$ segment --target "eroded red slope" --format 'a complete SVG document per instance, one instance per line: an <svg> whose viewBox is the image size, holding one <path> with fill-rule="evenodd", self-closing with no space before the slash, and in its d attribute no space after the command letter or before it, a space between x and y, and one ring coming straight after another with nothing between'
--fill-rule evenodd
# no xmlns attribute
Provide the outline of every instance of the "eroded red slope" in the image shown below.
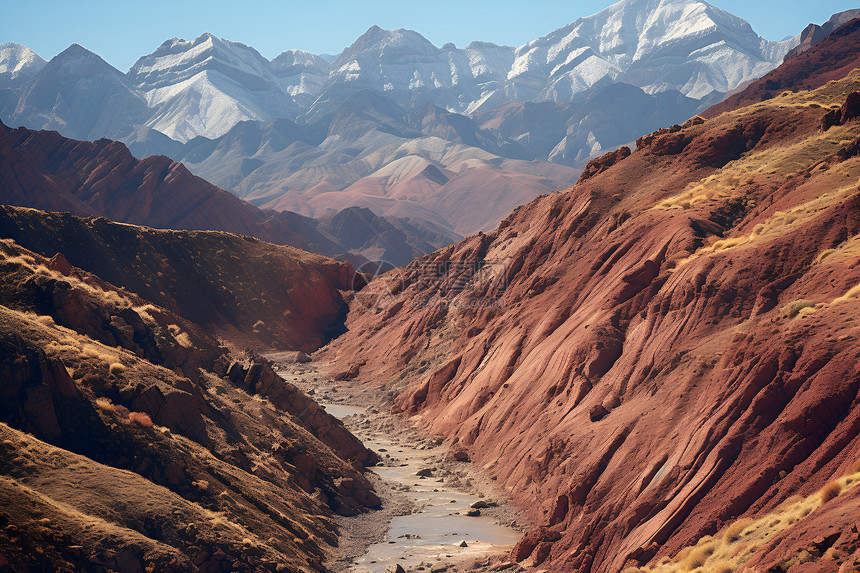
<svg viewBox="0 0 860 573"><path fill-rule="evenodd" d="M613 572L658 560L743 516L767 514L792 494L810 495L832 478L852 470L860 454L859 292L860 274L860 126L855 120L821 131L822 115L860 87L857 73L812 92L780 96L703 122L695 121L639 139L636 152L607 169L586 169L595 174L569 190L538 199L517 210L492 233L475 236L376 281L354 298L346 333L323 353L357 382L406 381L397 406L417 422L457 443L543 525L519 543L514 557L551 570ZM478 273L468 270L475 260L487 265Z"/></svg>
<svg viewBox="0 0 860 573"><path fill-rule="evenodd" d="M239 348L316 350L341 330L347 307L340 293L365 283L349 263L337 261L286 246L278 246L249 237L214 231L167 231L110 222L103 218L81 218L65 213L48 213L31 209L0 206L0 237L12 239L23 246L47 257L60 252L73 264L116 285L124 287L204 327Z"/></svg>

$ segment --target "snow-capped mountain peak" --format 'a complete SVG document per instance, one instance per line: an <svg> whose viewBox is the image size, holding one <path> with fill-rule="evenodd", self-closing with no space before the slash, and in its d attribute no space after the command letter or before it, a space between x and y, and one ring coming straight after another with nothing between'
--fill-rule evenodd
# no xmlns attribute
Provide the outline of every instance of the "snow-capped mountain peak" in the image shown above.
<svg viewBox="0 0 860 573"><path fill-rule="evenodd" d="M271 61L271 70L278 78L282 88L287 93L300 105L307 107L312 103L324 83L329 77L331 66L330 62L320 56L300 50L289 50L280 54Z"/></svg>
<svg viewBox="0 0 860 573"><path fill-rule="evenodd" d="M155 52L139 59L129 71L129 78L137 85L146 91L160 87L166 83L177 83L195 75L205 69L216 67L233 70L237 73L246 74L266 80L271 75L269 62L253 48L240 43L222 39L209 33L205 33L191 42L174 38L162 44Z"/></svg>
<svg viewBox="0 0 860 573"><path fill-rule="evenodd" d="M0 82L4 84L21 79L32 77L37 73L46 65L46 61L33 51L25 46L14 43L0 44Z"/></svg>
<svg viewBox="0 0 860 573"><path fill-rule="evenodd" d="M147 116L148 110L142 97L127 81L124 75L96 54L77 44L73 44L45 64L40 69L21 90L21 97L11 115L12 122L40 129L59 129L65 136L80 139L93 139L112 135L119 127L139 123Z"/></svg>
<svg viewBox="0 0 860 573"><path fill-rule="evenodd" d="M363 60L371 58L377 59L385 63L395 64L404 57L431 57L438 54L442 51L416 31L401 28L390 30L385 30L375 25L370 28L349 47L341 53L332 67L339 70L357 60Z"/></svg>
<svg viewBox="0 0 860 573"><path fill-rule="evenodd" d="M650 94L676 90L697 100L714 92L726 92L774 68L797 40L770 42L759 37L745 20L700 0L622 0L593 15L579 19L516 49L484 42L473 42L463 49L449 43L439 48L416 31L402 28L387 30L373 25L333 61L299 50L286 50L271 62L250 46L206 33L191 41L172 38L136 62L125 77L87 49L74 45L47 64L26 48L9 44L0 47L0 88L18 89L47 67L59 74L118 74L150 112L143 124L182 142L198 136L220 137L239 121L302 117L306 121L329 116L357 90L375 90L406 107L425 101L455 113L474 114L515 102L572 102L581 93L612 82L628 83ZM54 99L37 104L41 114L58 115ZM17 96L5 96L4 109L15 108ZM125 134L130 126L115 127Z"/></svg>
<svg viewBox="0 0 860 573"><path fill-rule="evenodd" d="M77 43L74 43L58 54L47 63L45 67L49 67L58 72L79 75L101 74L107 73L123 75L100 56Z"/></svg>
<svg viewBox="0 0 860 573"><path fill-rule="evenodd" d="M524 99L561 101L594 85L604 77L633 84L651 92L676 89L691 97L701 97L713 91L726 92L776 66L791 46L792 42L770 43L759 37L745 20L700 0L622 0L593 15L580 19L519 48L509 76L514 92ZM549 84L535 90L534 75L549 76Z"/></svg>
<svg viewBox="0 0 860 573"><path fill-rule="evenodd" d="M272 64L256 50L244 44L225 40L206 32L191 42L174 38L164 43L154 52L139 59L128 73L129 80L145 95L149 105L157 111L146 125L180 141L185 141L198 135L217 137L227 132L235 123L245 120L266 120L294 115L295 106L272 69ZM187 117L190 110L195 117Z"/></svg>

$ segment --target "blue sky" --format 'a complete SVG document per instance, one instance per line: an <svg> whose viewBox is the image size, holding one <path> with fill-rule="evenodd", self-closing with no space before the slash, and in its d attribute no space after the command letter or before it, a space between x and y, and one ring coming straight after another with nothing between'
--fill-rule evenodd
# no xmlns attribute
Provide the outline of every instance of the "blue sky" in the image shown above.
<svg viewBox="0 0 860 573"><path fill-rule="evenodd" d="M461 47L476 39L517 46L548 33L580 17L589 15L612 4L613 0L437 0L418 2L407 0L324 1L260 0L233 1L211 0L153 0L131 2L126 0L28 0L4 3L0 25L0 43L15 42L26 45L48 60L75 41L99 54L118 69L126 71L138 57L152 51L165 40L174 37L192 39L205 32L251 45L270 59L286 49L298 48L316 53L337 54L373 24L389 29L402 27L414 29L438 46L450 41ZM840 0L711 0L712 4L745 18L761 36L776 40L799 33L809 22L824 23L833 12L860 7L860 3Z"/></svg>

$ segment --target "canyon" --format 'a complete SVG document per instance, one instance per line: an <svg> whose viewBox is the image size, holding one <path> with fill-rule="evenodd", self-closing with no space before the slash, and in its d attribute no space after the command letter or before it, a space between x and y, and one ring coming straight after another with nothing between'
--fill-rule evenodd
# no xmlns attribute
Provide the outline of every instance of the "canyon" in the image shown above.
<svg viewBox="0 0 860 573"><path fill-rule="evenodd" d="M77 44L47 62L22 45L0 46L0 118L28 126L0 129L0 567L18 571L424 571L633 573L828 572L860 571L860 349L860 18L850 10L781 43L761 39L744 20L696 0L625 0L516 49L484 43L438 48L414 31L371 28L333 61L293 49L269 61L252 48L206 34L192 41L171 39L123 74Z"/></svg>
<svg viewBox="0 0 860 573"><path fill-rule="evenodd" d="M0 433L4 434L0 454L3 534L0 547L3 564L20 571L74 570L81 564L104 571L269 570L317 571L338 538L334 514L354 514L380 504L361 470L377 460L343 425L274 371L271 363L250 350L230 352L204 327L70 264L62 253L48 259L4 237L0 246L3 279L0 291L0 370L3 374ZM323 311L316 327L297 316L293 329L321 330L328 326ZM189 233L187 240L205 243L205 238ZM135 228L108 223L121 232ZM318 306L332 305L323 294ZM234 278L221 277L222 287Z"/></svg>

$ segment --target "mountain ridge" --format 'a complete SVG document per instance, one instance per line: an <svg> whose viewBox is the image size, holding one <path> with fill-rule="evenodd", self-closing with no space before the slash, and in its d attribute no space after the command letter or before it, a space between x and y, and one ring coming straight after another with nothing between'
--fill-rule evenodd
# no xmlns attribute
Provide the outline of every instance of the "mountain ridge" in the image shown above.
<svg viewBox="0 0 860 573"><path fill-rule="evenodd" d="M154 227L190 230L220 230L256 237L277 244L284 244L333 256L344 256L361 265L365 247L346 236L337 237L324 222L289 212L264 211L194 175L181 164L162 156L151 156L142 160L135 159L123 143L106 140L90 142L67 139L55 132L11 129L0 123L0 159L3 203L46 210L70 211L80 216L102 216L117 221ZM456 233L431 224L393 219L387 221L368 221L368 225L398 227L397 239L380 237L367 246L368 254L379 255L390 263L404 264L422 252L428 252L457 238Z"/></svg>
<svg viewBox="0 0 860 573"><path fill-rule="evenodd" d="M573 183L589 159L633 141L663 124L679 124L716 102L723 93L774 68L797 39L774 43L761 39L745 21L697 0L622 0L596 14L582 18L518 48L476 41L461 49L449 43L439 48L414 30L371 27L332 61L292 49L269 60L250 46L205 33L193 40L170 39L139 59L125 75L107 65L98 56L73 48L99 65L90 78L83 63L76 72L71 52L55 56L30 80L0 75L0 121L40 129L53 129L77 139L109 138L125 142L137 156L165 155L184 163L192 172L261 207L315 217L350 206L369 208L382 217L422 220L460 236L493 228L513 207ZM515 106L543 106L543 114L518 113ZM9 49L7 59L18 58L34 57ZM397 264L408 262L402 253L389 252Z"/></svg>
<svg viewBox="0 0 860 573"><path fill-rule="evenodd" d="M592 85L604 75L642 87L647 93L675 89L699 99L713 91L725 92L775 66L796 40L779 43L762 40L745 21L697 0L623 0L593 15L580 19L516 49L487 42L473 42L461 50L447 44L439 49L417 32L405 29L385 30L373 25L330 64L322 57L294 50L284 51L270 61L249 46L206 33L191 41L172 38L138 60L123 76L147 102L149 115L136 121L184 142L198 135L219 137L240 120L296 119L316 99L328 92L336 93L354 83L388 93L402 105L419 96L447 109L468 114L514 101L568 101L573 94ZM590 34L614 30L623 20L628 37L624 46ZM690 70L666 77L666 57L685 62ZM721 57L726 72L729 60L737 70L733 76L709 72ZM109 136L128 125L114 125L92 137ZM30 117L21 111L2 119L16 121ZM684 28L681 17L699 18ZM652 73L665 77L654 85ZM653 56L657 68L645 63ZM14 58L13 50L7 50L6 59ZM196 117L185 110L197 107Z"/></svg>

